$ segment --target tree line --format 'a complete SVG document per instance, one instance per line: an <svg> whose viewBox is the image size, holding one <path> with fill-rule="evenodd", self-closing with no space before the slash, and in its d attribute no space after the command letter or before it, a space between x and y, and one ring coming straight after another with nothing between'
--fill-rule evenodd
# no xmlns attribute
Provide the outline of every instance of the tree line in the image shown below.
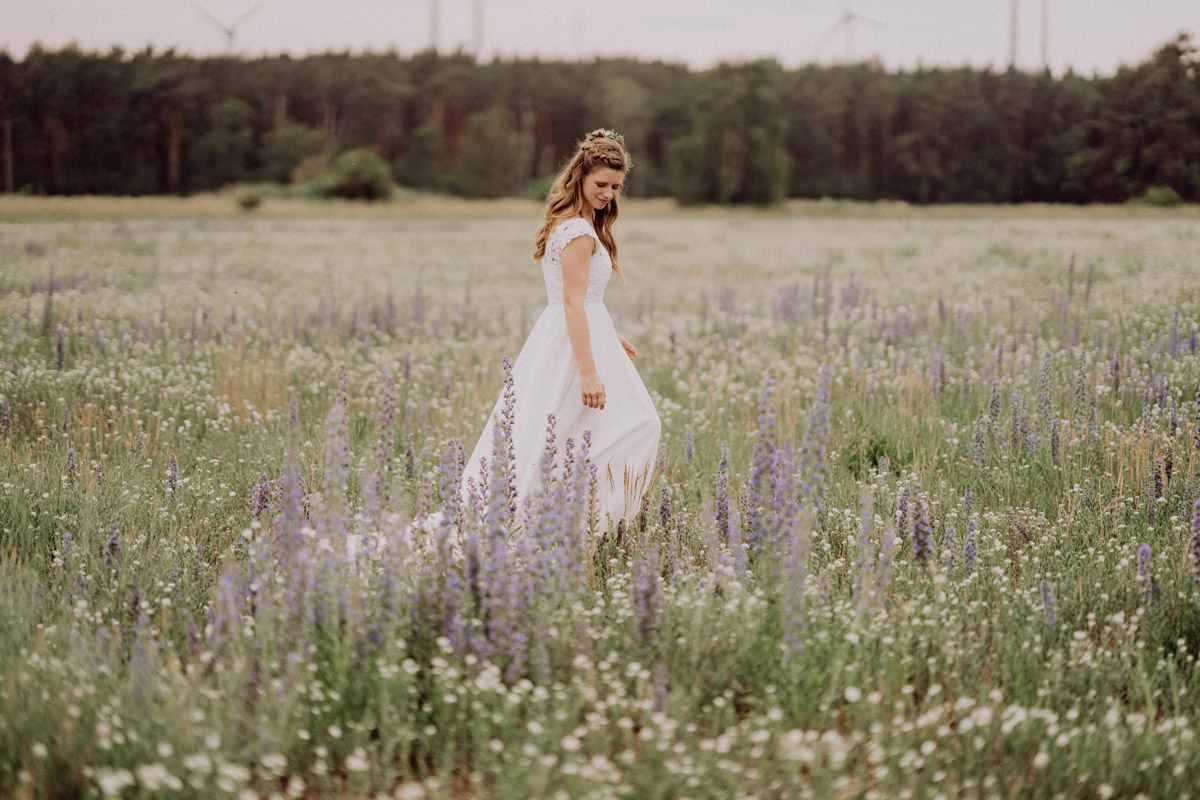
<svg viewBox="0 0 1200 800"><path fill-rule="evenodd" d="M0 128L5 190L45 194L187 194L241 182L305 183L319 174L338 153L363 147L376 153L399 185L472 197L539 194L584 131L604 126L623 132L636 164L627 185L637 196L672 196L684 203L769 203L787 197L906 200L912 202L1121 202L1157 191L1200 202L1200 59L1190 37L1182 34L1141 63L1104 76L967 68L888 71L873 63L786 69L773 60L724 64L702 71L671 63L621 59L570 62L524 59L478 63L468 53L383 54L197 58L166 51L89 53L70 47L55 51L33 47L20 62L0 51Z"/></svg>

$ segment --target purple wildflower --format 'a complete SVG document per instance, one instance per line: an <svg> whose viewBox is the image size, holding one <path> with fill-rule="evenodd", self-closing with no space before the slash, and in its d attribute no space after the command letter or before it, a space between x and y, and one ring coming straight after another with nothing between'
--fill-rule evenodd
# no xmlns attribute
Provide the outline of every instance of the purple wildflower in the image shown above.
<svg viewBox="0 0 1200 800"><path fill-rule="evenodd" d="M97 489L103 488L106 478L106 469L102 458L96 460L94 471L94 475Z"/></svg>
<svg viewBox="0 0 1200 800"><path fill-rule="evenodd" d="M1144 490L1144 498L1145 514L1147 521L1151 526L1154 524L1156 516L1156 499L1154 495L1154 482L1152 476L1147 475Z"/></svg>
<svg viewBox="0 0 1200 800"><path fill-rule="evenodd" d="M252 483L249 494L249 511L252 519L259 519L262 512L269 507L272 491L272 482L270 477L266 472L261 472L256 480Z"/></svg>
<svg viewBox="0 0 1200 800"><path fill-rule="evenodd" d="M998 427L1001 413L1001 403L999 383L998 380L993 380L991 388L988 409L992 431ZM999 352L1004 352L1001 347Z"/></svg>
<svg viewBox="0 0 1200 800"><path fill-rule="evenodd" d="M1052 418L1050 425L1050 449L1051 459L1053 463L1058 464L1061 458L1061 446L1060 423L1058 418Z"/></svg>
<svg viewBox="0 0 1200 800"><path fill-rule="evenodd" d="M728 458L729 454L727 445L722 441L721 448L721 453L716 476L715 506L716 526L722 542L728 544L730 531L729 480Z"/></svg>
<svg viewBox="0 0 1200 800"><path fill-rule="evenodd" d="M1046 627L1050 629L1055 628L1057 620L1057 605L1055 596L1053 583L1049 582L1042 582L1040 585L1040 593L1043 616L1043 621Z"/></svg>
<svg viewBox="0 0 1200 800"><path fill-rule="evenodd" d="M347 529L349 517L349 501L348 496L350 449L345 406L341 399L340 390L328 417L322 489L324 512L322 520L325 533Z"/></svg>
<svg viewBox="0 0 1200 800"><path fill-rule="evenodd" d="M409 433L406 437L405 452L405 460L404 475L406 480L411 481L415 477L416 471L416 464L415 441L413 433Z"/></svg>
<svg viewBox="0 0 1200 800"><path fill-rule="evenodd" d="M167 487L170 500L173 505L177 502L178 484L178 461L175 455L171 454L169 458L167 476Z"/></svg>
<svg viewBox="0 0 1200 800"><path fill-rule="evenodd" d="M801 528L798 523L801 506L801 487L798 481L798 474L794 443L787 440L776 450L771 469L771 498L769 509L771 513L765 522L759 544L761 549L774 552L779 545L799 536L809 538L809 531Z"/></svg>
<svg viewBox="0 0 1200 800"><path fill-rule="evenodd" d="M908 508L910 491L906 486L900 490L897 502L896 527L896 533L902 539L908 532Z"/></svg>
<svg viewBox="0 0 1200 800"><path fill-rule="evenodd" d="M804 455L801 468L806 478L804 488L819 520L825 515L825 487L827 445L830 433L829 419L831 411L830 388L833 370L831 362L825 362L820 371L817 391L809 416L804 438Z"/></svg>
<svg viewBox="0 0 1200 800"><path fill-rule="evenodd" d="M984 414L980 414L975 420L972 440L968 446L968 455L975 466L982 466L986 451L986 435L989 428L989 420L988 416Z"/></svg>
<svg viewBox="0 0 1200 800"><path fill-rule="evenodd" d="M964 543L964 570L966 575L971 575L975 568L977 557L977 526L973 517L968 519L967 533Z"/></svg>
<svg viewBox="0 0 1200 800"><path fill-rule="evenodd" d="M1081 351L1076 377L1074 389L1074 399L1073 412L1077 420L1084 412L1088 397L1089 391L1088 391L1086 363L1086 353Z"/></svg>
<svg viewBox="0 0 1200 800"><path fill-rule="evenodd" d="M65 368L67 329L60 325L57 329L57 333L55 351L56 368L61 371Z"/></svg>
<svg viewBox="0 0 1200 800"><path fill-rule="evenodd" d="M672 515L672 494L670 486L664 485L660 492L659 517L660 525L663 531L668 531Z"/></svg>
<svg viewBox="0 0 1200 800"><path fill-rule="evenodd" d="M1015 457L1020 458L1023 452L1032 455L1036 450L1036 439L1033 434L1028 412L1028 403L1021 390L1017 389L1012 392L1011 399L1010 446Z"/></svg>
<svg viewBox="0 0 1200 800"><path fill-rule="evenodd" d="M515 391L511 361L504 357L503 362L504 376L503 403L498 424L494 427L492 492L500 491L508 502L508 516L515 515L517 510L515 447L513 432L515 421Z"/></svg>
<svg viewBox="0 0 1200 800"><path fill-rule="evenodd" d="M747 504L745 508L745 520L746 538L756 552L760 546L759 541L762 535L763 517L767 500L765 496L766 484L774 462L775 442L775 419L773 395L776 381L769 376L763 380L763 389L758 406L759 412L756 443L753 451L748 479Z"/></svg>
<svg viewBox="0 0 1200 800"><path fill-rule="evenodd" d="M894 558L896 539L896 532L891 528L886 528L882 535L878 560L874 593L874 597L880 597L886 594L890 589L892 573L894 565Z"/></svg>
<svg viewBox="0 0 1200 800"><path fill-rule="evenodd" d="M1194 582L1200 589L1200 496L1198 496L1193 506L1192 512L1191 535L1190 547L1192 560Z"/></svg>
<svg viewBox="0 0 1200 800"><path fill-rule="evenodd" d="M692 430L688 429L685 434L685 442L684 453L685 463L691 464L694 454L694 434Z"/></svg>
<svg viewBox="0 0 1200 800"><path fill-rule="evenodd" d="M12 426L11 413L11 403L6 396L0 403L0 426L6 435L10 435Z"/></svg>
<svg viewBox="0 0 1200 800"><path fill-rule="evenodd" d="M76 489L77 479L77 464L75 451L73 447L68 449L65 470L64 472L68 487L72 489Z"/></svg>
<svg viewBox="0 0 1200 800"><path fill-rule="evenodd" d="M113 522L110 527L109 531L110 535L106 543L104 550L105 565L109 570L114 583L119 581L120 573L120 558L121 548L119 527L117 523Z"/></svg>
<svg viewBox="0 0 1200 800"><path fill-rule="evenodd" d="M811 540L806 530L786 540L787 549L782 586L784 595L782 605L783 629L783 643L786 655L794 658L804 654L804 644L802 633L805 627L804 600L804 592L807 573L807 560Z"/></svg>
<svg viewBox="0 0 1200 800"><path fill-rule="evenodd" d="M873 584L874 553L872 551L872 536L874 520L872 498L867 493L862 499L859 518L859 532L857 548L855 577L852 598L855 608L861 610L863 606L863 592L866 584Z"/></svg>
<svg viewBox="0 0 1200 800"><path fill-rule="evenodd" d="M951 525L946 525L942 537L941 548L943 563L948 572L953 575L955 573L957 565L957 558L956 535L955 530Z"/></svg>
<svg viewBox="0 0 1200 800"><path fill-rule="evenodd" d="M1037 401L1042 431L1048 431L1054 418L1052 367L1052 355L1047 354L1042 363L1039 373L1037 384Z"/></svg>
<svg viewBox="0 0 1200 800"><path fill-rule="evenodd" d="M440 484L439 488L441 500L446 508L446 512L458 527L462 528L462 498L460 492L460 482L463 475L465 454L462 440L456 437L448 441L441 457L439 473L440 477Z"/></svg>
<svg viewBox="0 0 1200 800"><path fill-rule="evenodd" d="M923 499L918 491L914 494L913 515L913 555L919 562L928 562L932 556L933 542L932 543L933 526Z"/></svg>
<svg viewBox="0 0 1200 800"><path fill-rule="evenodd" d="M641 549L632 566L632 580L631 597L634 614L635 636L641 658L648 662L657 660L658 633L662 626L662 594L660 580L660 556L656 544Z"/></svg>
<svg viewBox="0 0 1200 800"><path fill-rule="evenodd" d="M299 405L298 398L293 394L289 399L288 424L288 429L295 429L299 423Z"/></svg>
<svg viewBox="0 0 1200 800"><path fill-rule="evenodd" d="M383 369L383 386L377 423L377 438L375 458L375 471L372 485L374 501L379 509L389 509L391 504L392 454L395 444L395 435L394 426L397 408L397 389L396 382L388 369Z"/></svg>
<svg viewBox="0 0 1200 800"><path fill-rule="evenodd" d="M1159 590L1153 578L1152 552L1149 543L1143 543L1139 548L1137 554L1137 576L1143 606L1148 610L1154 608L1156 604L1156 598Z"/></svg>

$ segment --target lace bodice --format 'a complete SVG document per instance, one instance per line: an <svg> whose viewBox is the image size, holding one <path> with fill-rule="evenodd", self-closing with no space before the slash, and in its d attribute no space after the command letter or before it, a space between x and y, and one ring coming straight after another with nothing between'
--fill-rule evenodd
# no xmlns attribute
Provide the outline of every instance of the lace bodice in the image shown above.
<svg viewBox="0 0 1200 800"><path fill-rule="evenodd" d="M562 303L564 288L561 260L562 251L569 242L581 236L590 236L597 246L589 264L588 284L584 303L602 302L605 289L612 272L611 258L589 222L581 218L572 218L560 222L547 239L542 264L548 304Z"/></svg>

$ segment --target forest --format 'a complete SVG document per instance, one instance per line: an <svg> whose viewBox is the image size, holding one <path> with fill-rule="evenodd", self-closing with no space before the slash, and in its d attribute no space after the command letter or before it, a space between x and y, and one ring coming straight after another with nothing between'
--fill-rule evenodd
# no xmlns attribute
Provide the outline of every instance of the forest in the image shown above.
<svg viewBox="0 0 1200 800"><path fill-rule="evenodd" d="M1184 33L1141 62L1108 76L968 68L928 68L891 72L874 63L786 68L769 59L696 70L681 64L620 59L573 62L521 59L478 63L469 53L368 54L199 58L167 51L89 53L70 47L54 51L34 47L20 60L0 51L1 190L34 194L191 194L239 183L308 184L340 153L368 148L399 186L470 197L539 196L582 132L604 125L623 132L635 161L628 188L635 196L672 196L681 203L768 204L788 197L901 200L916 203L1124 202L1141 197L1200 202L1200 59L1191 37Z"/></svg>

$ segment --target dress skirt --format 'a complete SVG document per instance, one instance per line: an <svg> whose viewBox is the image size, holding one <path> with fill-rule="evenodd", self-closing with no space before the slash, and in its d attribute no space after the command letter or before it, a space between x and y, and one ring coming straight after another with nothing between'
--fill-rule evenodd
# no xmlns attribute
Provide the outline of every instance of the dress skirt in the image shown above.
<svg viewBox="0 0 1200 800"><path fill-rule="evenodd" d="M652 474L662 426L650 396L633 363L619 341L610 315L603 302L588 302L584 305L594 363L605 389L606 403L603 410L588 408L582 404L580 371L568 336L565 312L560 302L548 305L537 321L512 367L514 398L513 438L518 505L523 508L524 498L539 489L541 461L546 440L547 416L555 416L555 438L560 457L567 439L574 439L577 451L586 430L591 432L590 456L597 469L597 497L601 529L638 514ZM482 459L492 460L493 432L504 404L502 393L465 467L464 476L479 481Z"/></svg>

